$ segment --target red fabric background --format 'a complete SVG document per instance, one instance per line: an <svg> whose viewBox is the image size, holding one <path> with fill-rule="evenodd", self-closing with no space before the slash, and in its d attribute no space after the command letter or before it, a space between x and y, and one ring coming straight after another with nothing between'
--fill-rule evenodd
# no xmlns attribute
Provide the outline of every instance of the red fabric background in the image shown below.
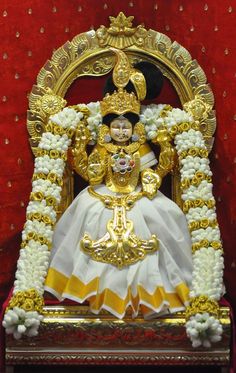
<svg viewBox="0 0 236 373"><path fill-rule="evenodd" d="M236 308L235 270L236 264L235 240L236 220L236 205L235 196L236 176L235 172L236 160L235 144L236 138L236 108L234 104L236 100L236 65L235 33L236 15L236 0L191 0L144 0L109 0L46 0L0 0L0 38L1 42L0 57L1 66L0 71L0 154L1 158L0 181L0 294L1 301L5 298L14 278L15 266L19 251L20 235L25 219L25 212L31 187L31 178L33 170L33 157L28 142L28 135L26 127L26 112L28 105L27 96L36 80L37 74L46 61L51 58L52 51L71 39L77 34L88 30L92 27L97 28L102 24L108 25L108 15L116 16L120 10L127 15L135 15L135 24L145 23L146 28L152 28L166 34L173 40L177 41L189 50L193 58L197 59L204 70L215 95L218 124L212 159L212 166L214 174L214 188L225 253L225 281L229 298ZM72 87L70 101L78 102L101 99L99 82L96 93L91 81L85 83L82 94ZM167 91L161 97L161 102L169 102ZM171 103L174 104L174 99L171 95Z"/></svg>

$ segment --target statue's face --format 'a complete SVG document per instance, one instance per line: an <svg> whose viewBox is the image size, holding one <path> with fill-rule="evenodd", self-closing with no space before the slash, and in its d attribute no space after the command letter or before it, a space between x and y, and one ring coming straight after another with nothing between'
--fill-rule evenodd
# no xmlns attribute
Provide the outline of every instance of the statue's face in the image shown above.
<svg viewBox="0 0 236 373"><path fill-rule="evenodd" d="M123 117L121 118L118 117L111 122L110 127L110 135L113 140L120 143L124 143L126 142L131 138L132 134L132 125L129 121L129 120Z"/></svg>

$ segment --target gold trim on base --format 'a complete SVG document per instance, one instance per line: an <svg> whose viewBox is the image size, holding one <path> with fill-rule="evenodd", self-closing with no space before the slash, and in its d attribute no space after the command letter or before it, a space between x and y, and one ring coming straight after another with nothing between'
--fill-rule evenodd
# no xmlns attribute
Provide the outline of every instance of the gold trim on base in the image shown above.
<svg viewBox="0 0 236 373"><path fill-rule="evenodd" d="M193 353L187 353L183 351L177 351L174 353L163 352L137 351L132 351L128 353L109 351L95 351L83 353L54 352L48 353L36 352L22 351L7 352L6 357L7 365L78 365L156 365L164 365L168 366L179 365L201 365L224 366L228 366L230 361L230 351L228 350L222 352L218 351L210 352L212 353L202 351Z"/></svg>

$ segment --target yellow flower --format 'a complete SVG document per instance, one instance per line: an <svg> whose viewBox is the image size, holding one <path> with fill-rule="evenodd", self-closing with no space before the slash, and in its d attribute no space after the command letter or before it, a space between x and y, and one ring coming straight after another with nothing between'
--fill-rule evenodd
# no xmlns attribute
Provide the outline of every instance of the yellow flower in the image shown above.
<svg viewBox="0 0 236 373"><path fill-rule="evenodd" d="M44 216L43 215L42 220L45 224L51 224L52 223L49 217L48 216Z"/></svg>
<svg viewBox="0 0 236 373"><path fill-rule="evenodd" d="M202 219L200 223L200 227L203 228L207 228L209 224L209 220L206 218L207 219Z"/></svg>
<svg viewBox="0 0 236 373"><path fill-rule="evenodd" d="M38 297L38 294L36 290L32 288L33 289L29 289L26 293L28 298L29 297L30 299L34 299L37 295Z"/></svg>
<svg viewBox="0 0 236 373"><path fill-rule="evenodd" d="M200 152L201 157L206 158L208 157L208 151L205 149L199 149L199 154Z"/></svg>
<svg viewBox="0 0 236 373"><path fill-rule="evenodd" d="M190 128L190 124L186 122L185 122L181 124L182 131L188 131Z"/></svg>
<svg viewBox="0 0 236 373"><path fill-rule="evenodd" d="M37 234L34 232L29 232L27 235L27 240L36 239L37 238Z"/></svg>
<svg viewBox="0 0 236 373"><path fill-rule="evenodd" d="M203 247L208 247L209 245L209 241L206 239L204 239L200 241L200 246Z"/></svg>
<svg viewBox="0 0 236 373"><path fill-rule="evenodd" d="M170 132L171 137L175 137L175 136L178 131L178 127L179 126L175 125L171 127Z"/></svg>
<svg viewBox="0 0 236 373"><path fill-rule="evenodd" d="M29 299L26 299L22 306L22 308L26 311L33 311L34 309L34 302L33 300L28 298Z"/></svg>
<svg viewBox="0 0 236 373"><path fill-rule="evenodd" d="M55 159L59 157L60 156L60 152L54 149L52 150L50 150L50 158Z"/></svg>
<svg viewBox="0 0 236 373"><path fill-rule="evenodd" d="M50 120L46 125L45 128L45 132L52 132L53 128L53 124Z"/></svg>
<svg viewBox="0 0 236 373"><path fill-rule="evenodd" d="M221 243L218 241L214 241L212 242L211 243L211 247L217 250L217 249L221 249L222 247Z"/></svg>
<svg viewBox="0 0 236 373"><path fill-rule="evenodd" d="M34 200L39 201L41 201L43 198L43 193L41 192L34 192L36 193L31 193L32 196Z"/></svg>
<svg viewBox="0 0 236 373"><path fill-rule="evenodd" d="M37 220L41 220L41 215L42 217L41 213L37 212L36 211L33 215L33 217Z"/></svg>
<svg viewBox="0 0 236 373"><path fill-rule="evenodd" d="M50 196L48 196L47 198L46 196L46 201L47 205L51 206L56 205L56 201L54 197Z"/></svg>
<svg viewBox="0 0 236 373"><path fill-rule="evenodd" d="M194 157L197 156L198 152L198 149L193 147L194 148L190 148L188 152L189 155Z"/></svg>
<svg viewBox="0 0 236 373"><path fill-rule="evenodd" d="M59 125L54 125L53 131L55 135L62 135L64 131L63 131L62 127L58 126Z"/></svg>
<svg viewBox="0 0 236 373"><path fill-rule="evenodd" d="M197 207L202 207L203 203L204 202L200 199L196 199L194 202L194 206Z"/></svg>
<svg viewBox="0 0 236 373"><path fill-rule="evenodd" d="M204 178L204 173L200 171L197 171L195 175L199 180L203 180Z"/></svg>
<svg viewBox="0 0 236 373"><path fill-rule="evenodd" d="M49 180L53 183L55 183L57 178L56 174L50 173L49 173L47 177L48 179Z"/></svg>
<svg viewBox="0 0 236 373"><path fill-rule="evenodd" d="M191 184L195 186L197 186L199 182L197 177L196 176L193 176L192 180L191 178Z"/></svg>

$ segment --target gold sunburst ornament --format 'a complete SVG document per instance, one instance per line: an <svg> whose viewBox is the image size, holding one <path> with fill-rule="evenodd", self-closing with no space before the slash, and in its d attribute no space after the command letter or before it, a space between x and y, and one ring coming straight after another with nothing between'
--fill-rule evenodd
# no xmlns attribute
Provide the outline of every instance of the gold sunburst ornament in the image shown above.
<svg viewBox="0 0 236 373"><path fill-rule="evenodd" d="M183 105L184 109L191 114L195 121L199 121L201 122L208 118L209 114L210 113L212 109L212 105L210 105L204 101L200 95L196 95L193 100L192 100L188 102Z"/></svg>
<svg viewBox="0 0 236 373"><path fill-rule="evenodd" d="M35 105L37 110L40 112L43 112L44 115L52 115L58 112L63 109L66 105L66 100L61 97L57 95L49 88L48 88L43 96L38 99Z"/></svg>

